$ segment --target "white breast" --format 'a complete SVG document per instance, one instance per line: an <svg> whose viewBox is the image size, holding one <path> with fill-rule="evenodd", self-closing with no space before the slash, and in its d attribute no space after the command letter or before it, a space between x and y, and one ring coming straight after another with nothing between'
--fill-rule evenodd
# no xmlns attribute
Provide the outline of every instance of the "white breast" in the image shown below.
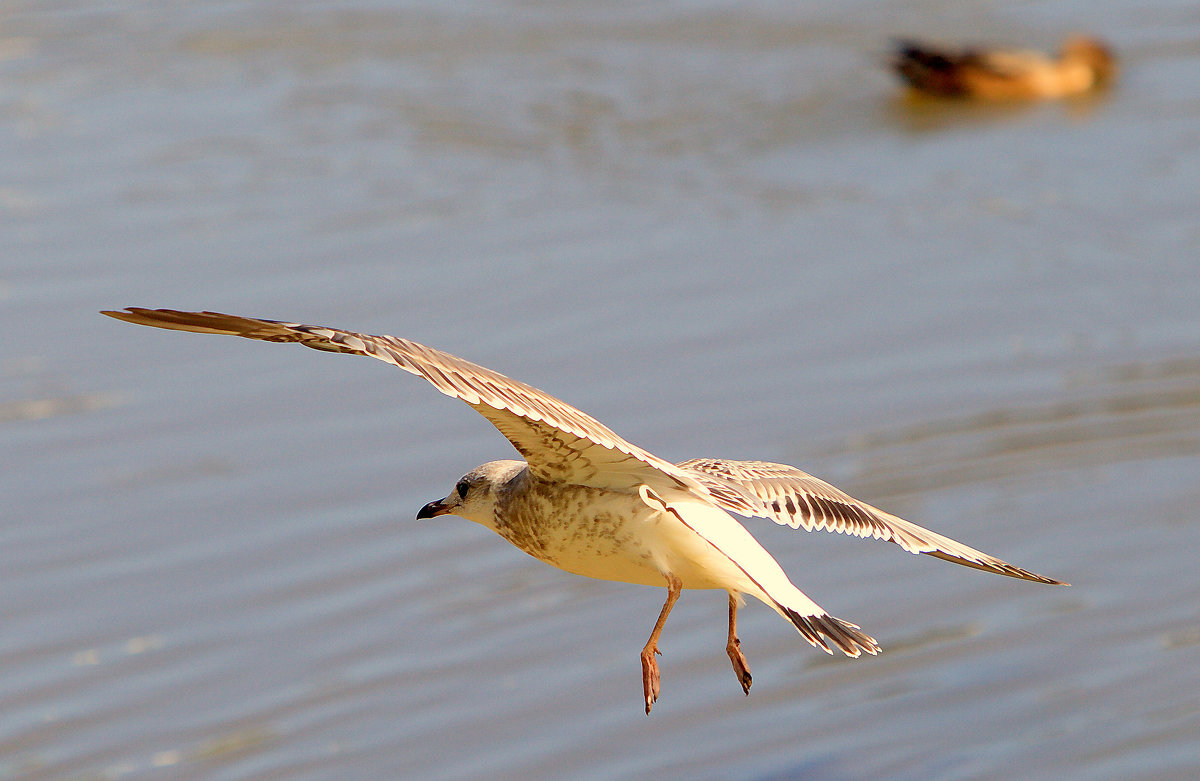
<svg viewBox="0 0 1200 781"><path fill-rule="evenodd" d="M675 573L687 589L726 589L760 596L778 582L789 582L777 564L737 520L724 511L682 492L657 505L637 495L579 486L545 484L515 493L497 512L496 531L518 548L543 561L570 572L594 578L657 586L665 585L665 572Z"/></svg>

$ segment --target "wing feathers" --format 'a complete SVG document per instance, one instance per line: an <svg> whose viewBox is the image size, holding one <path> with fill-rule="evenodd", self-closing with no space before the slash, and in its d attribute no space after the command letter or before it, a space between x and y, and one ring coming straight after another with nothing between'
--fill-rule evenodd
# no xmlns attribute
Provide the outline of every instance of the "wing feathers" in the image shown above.
<svg viewBox="0 0 1200 781"><path fill-rule="evenodd" d="M129 308L124 311L106 311L102 314L136 324L176 330L237 336L271 342L294 342L322 351L370 356L426 379L443 394L463 400L492 422L526 459L531 470L549 479L616 489L636 490L638 484L683 488L713 501L712 491L721 492L723 502L748 509L752 503L737 490L701 474L685 471L630 443L587 414L535 388L452 355L405 339L356 333L333 328L204 312L188 312L160 309Z"/></svg>
<svg viewBox="0 0 1200 781"><path fill-rule="evenodd" d="M166 329L237 336L271 342L295 342L316 350L371 356L422 377L444 394L467 402L494 425L528 461L530 470L551 480L635 491L639 485L681 488L734 513L770 518L780 524L889 540L914 553L923 553L986 571L1051 584L1060 582L1037 575L862 503L829 484L788 465L699 458L673 465L630 443L587 414L535 388L449 354L402 338L370 335L317 326L204 312L130 308L102 313L132 323Z"/></svg>
<svg viewBox="0 0 1200 781"><path fill-rule="evenodd" d="M823 530L891 541L914 553L922 553L973 568L1021 579L1056 585L1066 585L1061 582L1023 569L878 509L851 497L833 486L791 466L779 464L717 459L693 459L676 465L681 468L740 485L758 501L749 515L768 518L782 524L811 531ZM728 505L722 505L736 512L745 512Z"/></svg>

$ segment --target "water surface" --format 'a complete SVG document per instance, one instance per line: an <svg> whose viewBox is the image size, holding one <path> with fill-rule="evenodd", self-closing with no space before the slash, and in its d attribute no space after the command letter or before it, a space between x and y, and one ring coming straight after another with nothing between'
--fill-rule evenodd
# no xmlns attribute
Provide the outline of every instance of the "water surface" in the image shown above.
<svg viewBox="0 0 1200 781"><path fill-rule="evenodd" d="M1190 4L927 4L232 3L189 5L6 2L0 15L0 319L0 496L0 777L5 778L736 778L759 779L1194 778L1200 771L1200 584L1194 562L1200 542L1200 244L1195 195L1200 186L1200 19ZM826 659L761 605L743 611L740 630L756 683L744 698L724 656L724 595L685 593L662 637L663 696L650 719L641 714L638 656L665 593L566 576L460 519L416 524L413 514L478 462L511 455L508 444L469 409L386 365L279 346L133 328L95 313L127 305L207 309L404 335L459 354L555 393L666 459L708 455L792 462L900 515L1074 586L1053 590L902 554L895 546L747 524L815 601L878 638L886 653L860 661ZM1072 103L1001 109L914 103L900 98L881 63L892 35L1014 41L1047 48L1083 25L1116 44L1126 67L1111 93Z"/></svg>

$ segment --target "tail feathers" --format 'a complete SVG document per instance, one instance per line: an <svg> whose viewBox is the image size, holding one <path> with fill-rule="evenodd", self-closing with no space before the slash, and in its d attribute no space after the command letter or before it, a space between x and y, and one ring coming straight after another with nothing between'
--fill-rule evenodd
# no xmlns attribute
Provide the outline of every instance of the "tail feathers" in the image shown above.
<svg viewBox="0 0 1200 781"><path fill-rule="evenodd" d="M912 41L897 41L891 64L893 68L908 84L917 89L947 95L957 95L965 93L960 76L962 57L933 49Z"/></svg>
<svg viewBox="0 0 1200 781"><path fill-rule="evenodd" d="M856 658L864 651L872 656L878 654L881 649L875 640L861 631L858 626L827 614L813 615L804 615L794 609L779 605L780 609L810 644L829 653L833 653L826 639L830 641L849 657Z"/></svg>

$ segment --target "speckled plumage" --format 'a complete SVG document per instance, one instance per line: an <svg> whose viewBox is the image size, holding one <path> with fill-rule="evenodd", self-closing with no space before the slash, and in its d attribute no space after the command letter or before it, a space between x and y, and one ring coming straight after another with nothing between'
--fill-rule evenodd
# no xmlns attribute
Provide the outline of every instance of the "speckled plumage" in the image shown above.
<svg viewBox="0 0 1200 781"><path fill-rule="evenodd" d="M831 616L793 585L775 560L730 513L764 517L795 528L832 531L889 540L914 553L923 553L978 569L1048 584L1060 584L879 510L792 466L762 462L698 459L672 464L630 443L585 413L529 386L446 353L398 337L370 335L317 326L212 313L133 308L103 313L132 323L174 330L233 335L271 342L296 342L314 349L375 357L426 379L442 393L465 401L494 425L526 459L488 462L463 475L449 495L422 508L417 518L455 514L490 528L522 551L566 571L595 578L650 585L667 585L668 598L641 656L645 705L648 714L660 691L657 640L681 589L723 589L729 594L729 630L726 650L743 690L748 694L752 678L736 634L736 613L744 594L755 597L787 619L810 644L832 654L832 645L850 657L879 653L879 644L853 624Z"/></svg>

